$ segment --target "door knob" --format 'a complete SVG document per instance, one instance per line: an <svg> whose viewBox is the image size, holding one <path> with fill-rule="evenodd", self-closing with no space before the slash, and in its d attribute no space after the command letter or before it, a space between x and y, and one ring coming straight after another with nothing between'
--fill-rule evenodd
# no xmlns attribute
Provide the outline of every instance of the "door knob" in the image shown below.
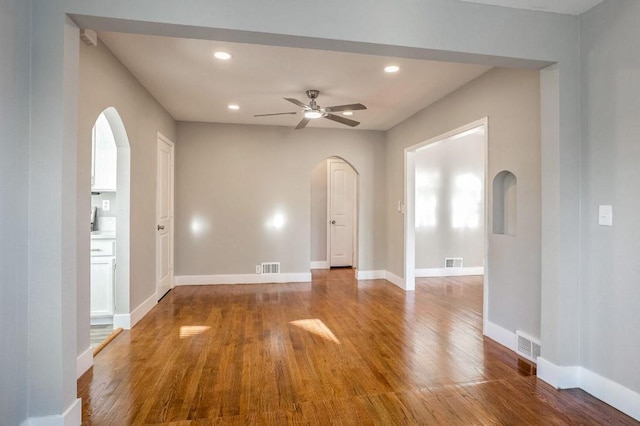
<svg viewBox="0 0 640 426"><path fill-rule="evenodd" d="M157 229L158 231L163 230L166 228L162 225L157 225Z"/></svg>
<svg viewBox="0 0 640 426"><path fill-rule="evenodd" d="M332 225L335 225L336 223L335 219L334 221L333 219L331 222Z"/></svg>

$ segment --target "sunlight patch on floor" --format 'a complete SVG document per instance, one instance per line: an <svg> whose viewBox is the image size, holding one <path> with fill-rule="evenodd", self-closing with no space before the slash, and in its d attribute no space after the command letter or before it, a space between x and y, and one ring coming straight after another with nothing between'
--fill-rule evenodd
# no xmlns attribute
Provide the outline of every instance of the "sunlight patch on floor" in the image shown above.
<svg viewBox="0 0 640 426"><path fill-rule="evenodd" d="M180 334L180 338L186 338L195 336L203 333L209 330L211 326L181 326L179 336Z"/></svg>
<svg viewBox="0 0 640 426"><path fill-rule="evenodd" d="M314 334L328 341L338 344L340 344L340 342L331 330L324 324L322 320L318 319L305 319L301 320L292 321L289 323L304 330Z"/></svg>

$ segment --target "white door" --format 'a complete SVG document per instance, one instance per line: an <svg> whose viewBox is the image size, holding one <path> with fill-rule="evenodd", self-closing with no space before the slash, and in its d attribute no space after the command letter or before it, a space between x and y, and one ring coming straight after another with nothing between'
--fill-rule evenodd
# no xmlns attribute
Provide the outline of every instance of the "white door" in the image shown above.
<svg viewBox="0 0 640 426"><path fill-rule="evenodd" d="M173 286L173 178L174 172L173 165L174 148L173 143L162 136L158 134L157 165L157 195L156 202L157 206L156 210L157 214L156 229L156 268L157 294L158 300L164 296Z"/></svg>
<svg viewBox="0 0 640 426"><path fill-rule="evenodd" d="M329 234L329 249L330 267L354 266L354 230L356 187L356 174L352 167L344 161L330 159L329 164L329 186L328 202Z"/></svg>

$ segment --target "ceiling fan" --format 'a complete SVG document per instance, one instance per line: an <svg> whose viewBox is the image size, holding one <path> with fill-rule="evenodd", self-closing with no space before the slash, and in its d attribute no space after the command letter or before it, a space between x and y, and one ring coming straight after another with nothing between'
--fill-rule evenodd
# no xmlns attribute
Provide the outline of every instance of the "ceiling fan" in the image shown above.
<svg viewBox="0 0 640 426"><path fill-rule="evenodd" d="M326 107L321 107L316 103L316 99L320 93L319 90L307 90L306 93L310 100L309 104L305 104L297 99L291 98L283 98L286 100L302 108L304 117L294 129L303 129L311 120L319 118L324 118L353 127L358 126L360 122L339 116L331 113L337 112L365 110L366 106L360 103L354 104L342 105ZM260 114L253 116L256 117L296 114L298 112L284 112L280 113Z"/></svg>

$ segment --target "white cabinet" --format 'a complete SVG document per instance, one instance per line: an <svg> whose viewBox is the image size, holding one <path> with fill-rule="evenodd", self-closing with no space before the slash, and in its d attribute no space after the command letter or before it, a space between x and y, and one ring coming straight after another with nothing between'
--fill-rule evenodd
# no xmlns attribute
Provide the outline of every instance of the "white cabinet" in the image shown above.
<svg viewBox="0 0 640 426"><path fill-rule="evenodd" d="M108 316L112 316L114 312L115 267L116 269L115 256L115 240L91 240L91 247L92 252L91 261L91 317Z"/></svg>
<svg viewBox="0 0 640 426"><path fill-rule="evenodd" d="M116 191L117 157L117 150L114 137L108 122L103 113L98 118L93 128L92 155L92 181L92 191Z"/></svg>

